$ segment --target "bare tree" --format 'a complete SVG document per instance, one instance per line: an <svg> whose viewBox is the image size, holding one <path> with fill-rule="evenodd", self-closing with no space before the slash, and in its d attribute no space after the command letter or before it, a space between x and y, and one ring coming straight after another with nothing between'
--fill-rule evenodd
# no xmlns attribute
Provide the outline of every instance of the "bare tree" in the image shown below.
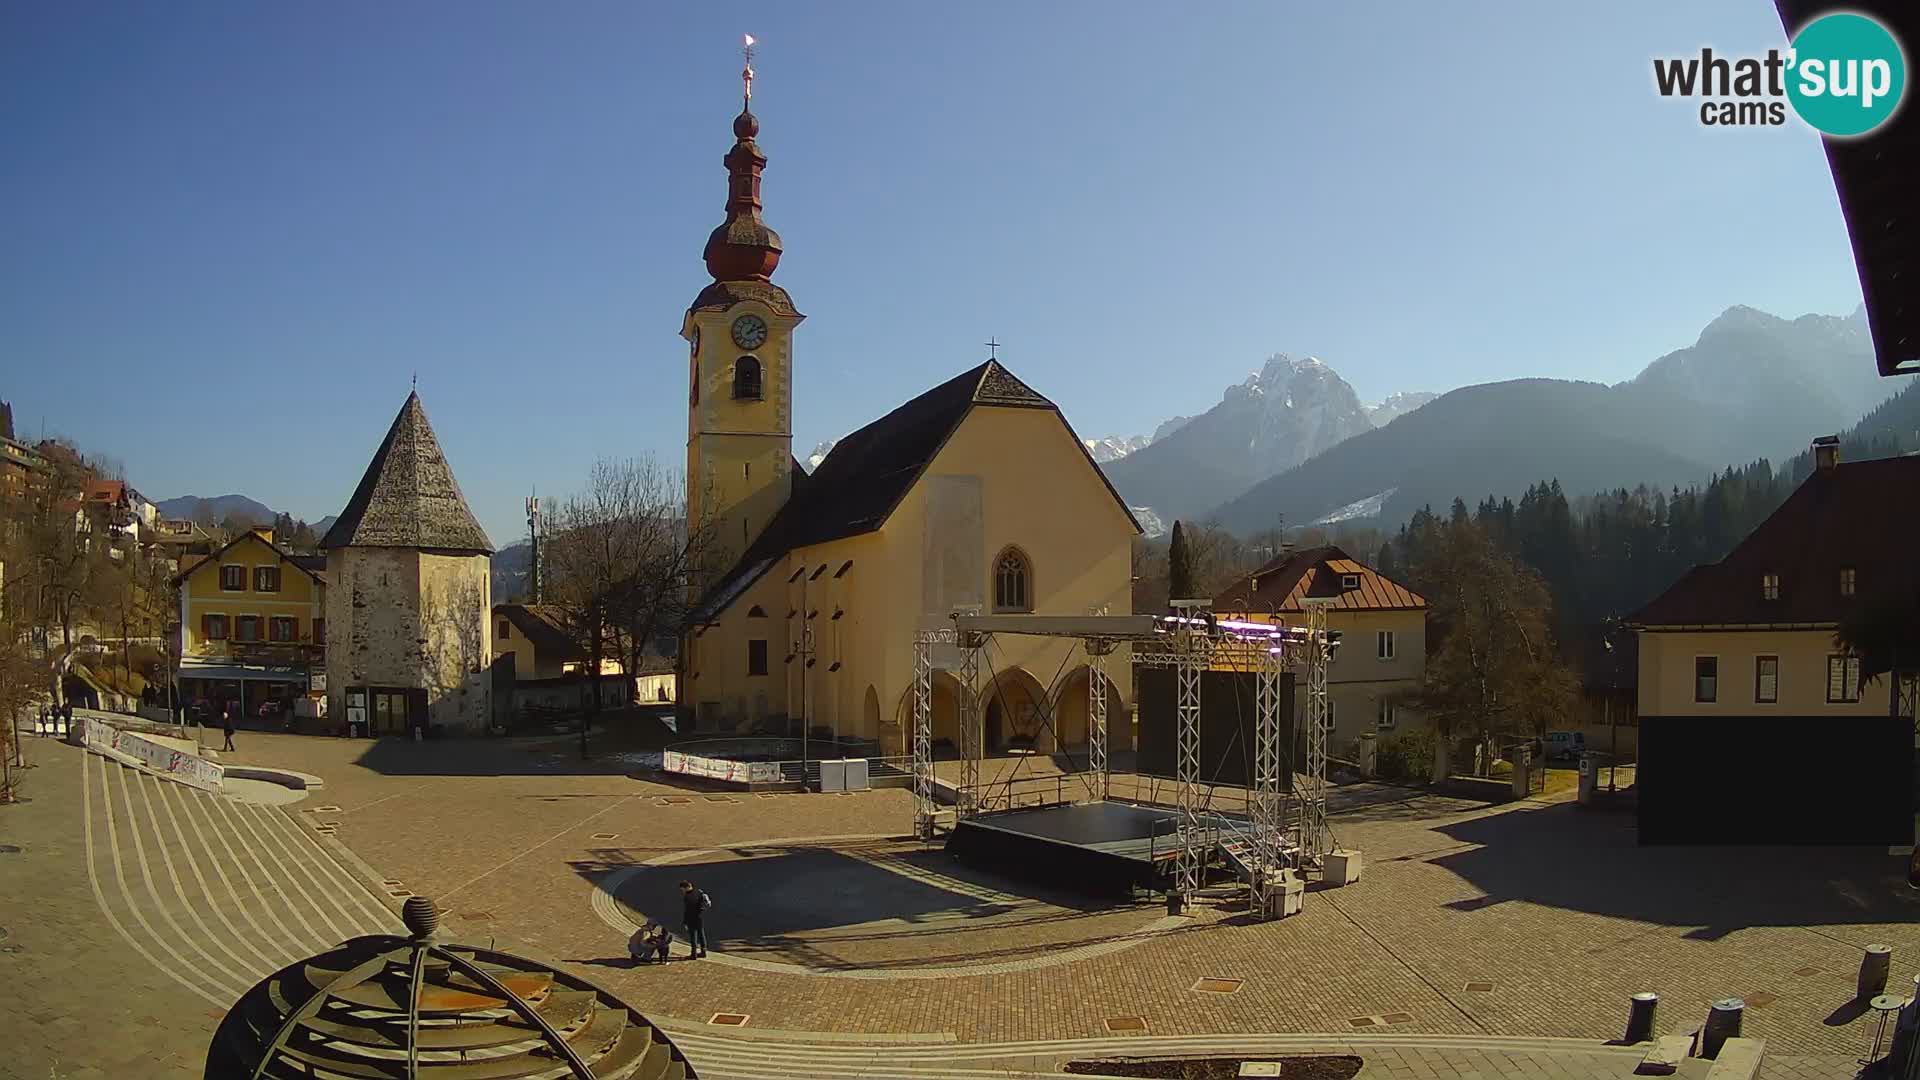
<svg viewBox="0 0 1920 1080"><path fill-rule="evenodd" d="M21 496L6 501L7 531L19 564L18 572L9 567L9 591L44 635L56 624L61 630L61 651L47 650L48 670L56 703L61 700L60 673L66 657L72 655L74 628L113 608L123 572L114 566L107 536L87 527L83 499L86 483L94 474L90 463L75 451L46 456L44 470L34 476Z"/></svg>
<svg viewBox="0 0 1920 1080"><path fill-rule="evenodd" d="M594 464L584 490L562 501L551 516L544 543L545 593L560 610L560 622L582 655L581 672L590 685L582 731L582 754L587 753L587 732L600 707L598 676L606 660L619 660L630 675L639 669L655 644L681 625L696 581L706 566L711 528L704 522L688 523L682 477L650 458L603 460Z"/></svg>

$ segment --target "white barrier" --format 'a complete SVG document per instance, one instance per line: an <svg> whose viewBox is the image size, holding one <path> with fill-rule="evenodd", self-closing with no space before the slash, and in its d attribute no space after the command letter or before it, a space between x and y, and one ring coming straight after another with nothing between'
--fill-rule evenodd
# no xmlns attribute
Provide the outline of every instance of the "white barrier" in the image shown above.
<svg viewBox="0 0 1920 1080"><path fill-rule="evenodd" d="M133 764L192 786L218 792L223 788L224 769L210 761L130 732L122 731L97 718L75 716L72 741L83 744L90 750L126 763Z"/></svg>
<svg viewBox="0 0 1920 1080"><path fill-rule="evenodd" d="M778 762L742 762L691 755L675 751L667 751L662 756L662 767L665 771L705 778L740 783L777 783L780 779L780 768Z"/></svg>

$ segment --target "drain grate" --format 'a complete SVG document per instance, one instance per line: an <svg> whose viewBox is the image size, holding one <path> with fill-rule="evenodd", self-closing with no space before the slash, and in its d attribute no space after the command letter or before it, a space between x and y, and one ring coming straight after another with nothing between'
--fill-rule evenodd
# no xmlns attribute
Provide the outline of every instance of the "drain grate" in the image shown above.
<svg viewBox="0 0 1920 1080"><path fill-rule="evenodd" d="M765 799L774 799L779 797L776 793L756 793L756 798Z"/></svg>
<svg viewBox="0 0 1920 1080"><path fill-rule="evenodd" d="M592 839L598 841L608 841L616 838L618 834L614 833L597 833L592 835Z"/></svg>
<svg viewBox="0 0 1920 1080"><path fill-rule="evenodd" d="M382 881L382 885L388 888L395 888L405 884L401 881L396 879L387 879Z"/></svg>
<svg viewBox="0 0 1920 1080"><path fill-rule="evenodd" d="M1189 989L1198 992L1221 994L1231 994L1237 992L1244 985L1244 980L1231 978L1204 977L1197 980Z"/></svg>
<svg viewBox="0 0 1920 1080"><path fill-rule="evenodd" d="M704 797L707 802L732 803L736 801L733 797L726 795L706 795Z"/></svg>
<svg viewBox="0 0 1920 1080"><path fill-rule="evenodd" d="M1409 1023L1414 1019L1412 1014L1403 1011L1384 1014L1379 1018L1383 1024L1391 1025L1396 1024Z"/></svg>
<svg viewBox="0 0 1920 1080"><path fill-rule="evenodd" d="M1149 1029L1145 1017L1134 1015L1107 1018L1103 1024L1109 1032L1144 1032Z"/></svg>
<svg viewBox="0 0 1920 1080"><path fill-rule="evenodd" d="M1495 982L1488 980L1476 980L1465 983L1463 989L1468 992L1492 992L1495 988Z"/></svg>
<svg viewBox="0 0 1920 1080"><path fill-rule="evenodd" d="M1794 970L1793 974L1800 977L1808 977L1820 974L1822 970L1821 968L1809 966Z"/></svg>
<svg viewBox="0 0 1920 1080"><path fill-rule="evenodd" d="M733 1013L722 1012L713 1014L712 1018L707 1022L711 1025L728 1026L744 1026L749 1018L749 1014Z"/></svg>
<svg viewBox="0 0 1920 1080"><path fill-rule="evenodd" d="M1762 1008L1779 1000L1778 995L1765 991L1761 991L1745 995L1742 999L1747 1007Z"/></svg>
<svg viewBox="0 0 1920 1080"><path fill-rule="evenodd" d="M333 813L342 812L342 807L335 805L325 805L314 808L314 812L319 813Z"/></svg>
<svg viewBox="0 0 1920 1080"><path fill-rule="evenodd" d="M1379 1022L1377 1018L1372 1016L1362 1016L1358 1017L1349 1018L1347 1022L1352 1028L1365 1028L1377 1026Z"/></svg>
<svg viewBox="0 0 1920 1080"><path fill-rule="evenodd" d="M692 799L686 796L666 796L657 800L657 804L662 805L678 805L690 803Z"/></svg>
<svg viewBox="0 0 1920 1080"><path fill-rule="evenodd" d="M406 899L411 898L414 894L408 890L402 889L400 890L389 890L388 895L393 898L400 899Z"/></svg>

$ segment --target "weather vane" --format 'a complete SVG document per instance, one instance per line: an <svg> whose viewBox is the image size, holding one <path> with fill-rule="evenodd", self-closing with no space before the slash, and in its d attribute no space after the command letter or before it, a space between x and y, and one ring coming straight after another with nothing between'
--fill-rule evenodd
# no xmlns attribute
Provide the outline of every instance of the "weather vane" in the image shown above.
<svg viewBox="0 0 1920 1080"><path fill-rule="evenodd" d="M750 105L754 73L751 65L754 54L755 38L750 34L745 34L743 48L745 63L742 74L744 90L744 100Z"/></svg>

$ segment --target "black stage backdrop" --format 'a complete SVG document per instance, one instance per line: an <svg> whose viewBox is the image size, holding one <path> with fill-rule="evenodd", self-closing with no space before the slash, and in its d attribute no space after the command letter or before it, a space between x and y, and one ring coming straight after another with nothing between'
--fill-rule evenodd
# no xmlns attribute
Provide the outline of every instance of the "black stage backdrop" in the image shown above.
<svg viewBox="0 0 1920 1080"><path fill-rule="evenodd" d="M1641 717L1636 785L1640 844L1905 845L1913 843L1916 763L1912 720L1875 717Z"/></svg>
<svg viewBox="0 0 1920 1080"><path fill-rule="evenodd" d="M1244 787L1250 783L1253 760L1256 677L1253 673L1208 671L1201 674L1199 773L1202 782ZM1141 773L1172 777L1176 775L1177 697L1176 671L1171 668L1150 667L1137 669L1138 739L1137 767ZM1282 772L1278 780L1281 792L1290 792L1295 752L1294 725L1295 676L1283 672L1277 681Z"/></svg>

